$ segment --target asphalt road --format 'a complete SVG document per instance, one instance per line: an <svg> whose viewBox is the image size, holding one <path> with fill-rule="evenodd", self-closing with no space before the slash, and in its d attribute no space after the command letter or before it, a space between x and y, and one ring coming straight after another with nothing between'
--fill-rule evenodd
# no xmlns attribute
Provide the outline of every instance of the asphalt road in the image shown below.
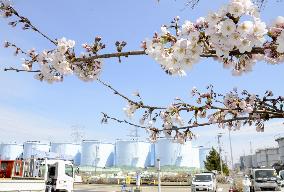
<svg viewBox="0 0 284 192"><path fill-rule="evenodd" d="M88 184L76 184L75 187L75 192L121 192L121 186L117 185L106 185ZM162 186L162 192L190 192L190 186ZM157 192L158 190L157 186L141 186L142 192ZM218 192L228 192L229 186L230 185L219 185L219 187ZM129 187L126 189L130 190L131 188Z"/></svg>

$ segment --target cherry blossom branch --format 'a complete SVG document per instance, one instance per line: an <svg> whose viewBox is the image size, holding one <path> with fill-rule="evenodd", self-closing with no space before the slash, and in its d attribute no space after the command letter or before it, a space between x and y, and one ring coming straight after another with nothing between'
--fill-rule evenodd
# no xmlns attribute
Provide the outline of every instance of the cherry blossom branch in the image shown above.
<svg viewBox="0 0 284 192"><path fill-rule="evenodd" d="M23 29L25 30L30 28L31 29L36 32L49 41L55 45L57 45L56 41L52 39L42 32L36 27L33 25L29 19L19 14L13 7L9 5L4 5L6 4L2 3L0 9L4 12L4 16L9 17L13 16L12 15L16 16L19 20L10 22L9 24L14 27L19 23L23 23L24 24Z"/></svg>
<svg viewBox="0 0 284 192"><path fill-rule="evenodd" d="M77 62L81 62L99 59L105 58L103 59L109 58L113 58L124 57L142 55L147 55L145 51L146 50L137 50L135 51L119 52L103 54L100 54L88 57L80 58L74 58L73 61ZM217 57L216 52L215 50L209 50L205 53L200 55L200 57L208 58L211 57ZM258 47L254 47L251 52L248 53L250 54L264 54L264 48ZM243 54L238 51L239 50L234 50L229 53L230 56L239 56Z"/></svg>
<svg viewBox="0 0 284 192"><path fill-rule="evenodd" d="M193 9L197 6L200 1L201 0L189 0L186 2L186 6L189 6ZM254 0L254 1L258 6L260 9L263 8L268 1L269 0ZM275 2L279 2L283 0L278 0Z"/></svg>
<svg viewBox="0 0 284 192"><path fill-rule="evenodd" d="M147 127L135 124L130 122L126 120L121 120L117 118L109 116L109 115L103 112L101 112L103 116L102 121L101 119L101 123L108 123L108 120L112 120L117 122L120 123L124 123L138 128L147 129Z"/></svg>
<svg viewBox="0 0 284 192"><path fill-rule="evenodd" d="M112 86L103 81L99 79L96 80L101 83L103 85L109 89L113 91L114 94L119 96L128 102L132 104L142 108L151 110L151 111L159 109L166 109L165 107L161 107L155 106L144 105L142 101L138 102L137 102L133 100L132 100L112 87Z"/></svg>
<svg viewBox="0 0 284 192"><path fill-rule="evenodd" d="M87 60L90 61L88 60L93 60L105 58L112 58L125 57L137 55L146 55L145 50L138 50L136 51L119 52L103 54L100 54L88 57L82 58L75 58L74 61L79 62L83 62Z"/></svg>
<svg viewBox="0 0 284 192"><path fill-rule="evenodd" d="M128 105L124 110L128 117L132 117L139 110L145 110L138 124L125 120L121 120L103 113L102 123L106 123L111 120L121 123L125 123L132 126L146 129L150 135L150 140L154 142L163 133L165 137L172 137L182 143L187 139L193 138L193 134L189 129L200 127L215 125L224 128L226 127L233 130L238 130L243 125L250 125L255 124L257 131L264 131L264 122L273 119L284 119L284 112L283 108L284 102L284 97L273 97L273 93L271 91L267 91L262 98L258 95L251 94L244 90L240 95L236 89L226 94L220 94L213 91L213 86L208 86L206 92L202 93L195 88L192 91L192 99L193 105L186 102L178 98L170 105L166 107L161 107L145 105L139 93L134 93L141 101L136 101L119 92L119 91L98 78L98 82L112 91L116 95L127 101ZM40 72L37 70L31 71L12 68L8 68L4 71L29 72ZM187 125L182 117L182 113L187 113L192 115L187 124ZM156 128L160 126L154 125L159 122L161 126Z"/></svg>
<svg viewBox="0 0 284 192"><path fill-rule="evenodd" d="M174 103L167 107L160 107L161 109L151 111L151 115L146 110L139 123L146 126L150 132L150 140L156 141L162 131L165 135L165 137L172 137L172 131L176 132L174 136L181 144L185 140L192 137L192 132L188 129L206 126L217 124L220 128L228 127L229 129L238 130L243 125L250 125L255 124L257 131L264 131L264 122L273 119L284 119L284 113L283 109L284 101L284 97L279 97L273 98L272 92L268 91L266 92L264 97L262 98L257 95L250 94L246 91L242 91L241 95L235 90L224 95L216 93L211 89L214 87L209 87L208 91L204 93L199 92L194 88L191 94L197 98L196 103L200 105L191 105L179 99L180 102ZM130 102L126 99L129 104L124 110L127 116L131 117L140 109L144 109L142 105L136 106L135 102ZM181 112L193 113L193 117L189 121L187 126L183 126L185 123L181 116ZM155 124L158 118L161 120L162 128L158 128ZM224 101L222 102L216 98L221 97ZM214 105L218 103L224 107ZM150 116L154 113L156 114L154 117ZM125 122L120 120L120 124ZM126 96L121 98L127 98Z"/></svg>
<svg viewBox="0 0 284 192"><path fill-rule="evenodd" d="M215 122L207 122L205 123L197 123L193 125L190 126L178 127L175 126L170 129L166 129L160 128L161 129L156 129L156 131L161 132L166 131L179 130L183 130L195 128L207 126L217 124L219 124ZM108 123L107 120L109 119L114 121L118 123L124 123L138 128L149 129L150 127L143 126L136 124L130 122L126 120L121 120L117 118L113 117L110 116L105 113L102 112L103 116L102 121L102 123ZM248 117L240 117L238 118L234 118L225 120L219 123L221 123L226 123L236 121L248 120L250 118ZM276 117L274 118L278 118L280 117Z"/></svg>
<svg viewBox="0 0 284 192"><path fill-rule="evenodd" d="M6 17L15 16L20 20L10 22L10 25L15 26L19 23L24 23L24 29L31 28L56 45L55 49L37 54L34 50L31 55L27 52L29 59L25 59L23 67L31 71L35 63L39 64L40 74L34 77L42 81L53 82L62 81L64 77L69 74L74 74L83 81L93 81L97 79L102 70L103 64L103 59L116 58L121 62L121 57L144 55L148 55L158 62L166 73L172 75L185 75L187 70L189 69L202 58L207 58L212 57L223 64L224 68L232 68L232 75L239 75L251 71L253 66L257 61L262 60L272 64L284 62L284 17L278 17L272 26L268 27L261 20L257 9L250 0L246 0L242 3L238 0L233 0L228 4L216 12L209 13L206 18L201 17L194 23L186 20L181 26L179 23L179 17L174 18L170 25L164 25L161 29L161 33L155 33L153 38L142 43L142 50L124 51L123 50L127 43L123 41L115 43L117 52L109 53L100 53L107 46L101 42L102 37L96 37L94 43L90 45L86 43L82 45L86 52L82 56L77 56L74 49L75 41L64 38L53 40L39 30L26 18L22 16L11 6L1 5L1 9ZM251 16L251 20L242 22L241 17L246 15ZM190 0L194 4L200 0ZM16 49L16 51L21 51L21 49Z"/></svg>
<svg viewBox="0 0 284 192"><path fill-rule="evenodd" d="M9 68L4 68L4 71L8 71L23 72L34 73L38 73L41 71L39 70L31 70L19 69L11 67Z"/></svg>

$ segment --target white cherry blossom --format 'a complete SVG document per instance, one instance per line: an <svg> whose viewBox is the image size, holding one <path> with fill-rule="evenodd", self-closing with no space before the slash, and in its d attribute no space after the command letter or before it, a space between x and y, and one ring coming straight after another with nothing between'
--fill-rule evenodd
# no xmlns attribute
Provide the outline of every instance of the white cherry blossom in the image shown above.
<svg viewBox="0 0 284 192"><path fill-rule="evenodd" d="M129 102L127 106L124 108L123 109L125 113L128 118L132 118L134 116L134 112L138 109L138 106L134 104Z"/></svg>
<svg viewBox="0 0 284 192"><path fill-rule="evenodd" d="M253 45L251 41L247 39L243 39L242 41L241 39L241 43L238 48L239 48L240 53L250 52L252 49Z"/></svg>
<svg viewBox="0 0 284 192"><path fill-rule="evenodd" d="M75 41L73 40L68 40L64 37L58 40L57 41L57 50L63 54L66 53L67 50L73 48L75 45Z"/></svg>
<svg viewBox="0 0 284 192"><path fill-rule="evenodd" d="M234 22L232 22L234 21L230 19L226 19L225 21L220 22L220 31L224 36L228 36L235 32L236 28L236 26Z"/></svg>
<svg viewBox="0 0 284 192"><path fill-rule="evenodd" d="M252 21L245 21L241 23L240 23L237 28L237 31L240 35L245 36L250 35L252 34L254 25Z"/></svg>
<svg viewBox="0 0 284 192"><path fill-rule="evenodd" d="M236 18L239 17L245 13L245 8L243 4L241 3L243 2L239 2L235 1L231 3L228 6L228 12Z"/></svg>
<svg viewBox="0 0 284 192"><path fill-rule="evenodd" d="M205 20L209 23L211 24L209 25L215 25L220 21L221 17L219 16L217 12L209 12L209 13Z"/></svg>

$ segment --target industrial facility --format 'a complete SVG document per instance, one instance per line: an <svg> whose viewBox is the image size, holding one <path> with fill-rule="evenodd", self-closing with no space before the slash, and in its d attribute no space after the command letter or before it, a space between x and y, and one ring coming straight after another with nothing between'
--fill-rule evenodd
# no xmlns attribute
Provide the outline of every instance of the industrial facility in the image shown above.
<svg viewBox="0 0 284 192"><path fill-rule="evenodd" d="M280 137L275 140L278 143L278 147L270 147L261 149L257 149L254 154L246 155L240 157L240 168L242 169L246 169L260 167L271 167L276 165L280 165L284 164L284 137Z"/></svg>
<svg viewBox="0 0 284 192"><path fill-rule="evenodd" d="M114 145L110 143L103 143L99 141L95 140L83 140L81 146L81 161L78 165L86 166L105 167L112 167L114 164Z"/></svg>
<svg viewBox="0 0 284 192"><path fill-rule="evenodd" d="M123 140L117 140L115 144L115 166L118 167L126 166L129 167L147 167L151 166L151 152L152 154L151 148L151 144L147 142L144 142L136 140L125 141Z"/></svg>
<svg viewBox="0 0 284 192"><path fill-rule="evenodd" d="M50 152L53 153L58 154L60 159L73 160L76 165L80 164L81 158L81 146L80 144L66 143L51 143L50 146Z"/></svg>
<svg viewBox="0 0 284 192"><path fill-rule="evenodd" d="M27 141L22 144L8 143L4 143L0 144L0 160L13 160L18 159L41 158L45 157L50 158L72 160L74 164L83 167L88 167L109 168L116 167L143 168L156 166L157 159L160 159L161 166L190 168L199 169L204 169L204 161L208 153L210 148L193 147L191 142L189 140L184 144L179 144L173 140L165 139L160 139L154 144L136 139L132 139L128 140L117 140L113 143L104 143L97 140L83 140L80 144L68 143L43 143L39 141Z"/></svg>
<svg viewBox="0 0 284 192"><path fill-rule="evenodd" d="M23 145L13 144L1 144L0 147L0 159L3 160L13 160L19 158L21 158L23 153Z"/></svg>
<svg viewBox="0 0 284 192"><path fill-rule="evenodd" d="M193 148L191 142L187 142L183 145L167 139L161 139L156 142L154 150L155 158L156 159L160 159L161 166L167 166L188 167L195 167L200 168L199 155L199 149L197 148Z"/></svg>

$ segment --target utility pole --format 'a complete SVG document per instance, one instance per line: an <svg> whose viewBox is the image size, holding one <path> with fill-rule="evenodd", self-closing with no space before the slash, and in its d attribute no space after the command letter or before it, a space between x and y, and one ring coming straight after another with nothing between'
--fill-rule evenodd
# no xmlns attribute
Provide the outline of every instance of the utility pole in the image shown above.
<svg viewBox="0 0 284 192"><path fill-rule="evenodd" d="M252 142L250 140L250 148L251 162L251 166L252 168L254 163L253 162L253 153L252 146Z"/></svg>
<svg viewBox="0 0 284 192"><path fill-rule="evenodd" d="M223 177L223 167L222 163L221 148L220 139L222 136L222 135L220 132L217 136L218 142L219 152L220 162L221 174Z"/></svg>
<svg viewBox="0 0 284 192"><path fill-rule="evenodd" d="M229 136L230 148L231 162L231 169L233 170L234 167L233 158L232 146L231 141L231 131L229 128Z"/></svg>
<svg viewBox="0 0 284 192"><path fill-rule="evenodd" d="M157 166L158 170L157 168L158 174L158 192L161 192L161 177L160 173L161 171L160 164L160 160L158 157L157 162Z"/></svg>

